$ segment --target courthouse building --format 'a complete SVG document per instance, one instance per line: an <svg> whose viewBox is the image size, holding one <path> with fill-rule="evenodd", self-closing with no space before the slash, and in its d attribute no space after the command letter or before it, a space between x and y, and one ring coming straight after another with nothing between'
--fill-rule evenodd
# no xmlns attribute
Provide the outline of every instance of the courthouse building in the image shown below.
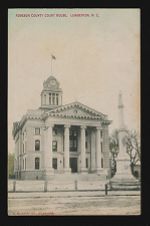
<svg viewBox="0 0 150 226"><path fill-rule="evenodd" d="M22 117L21 121L14 122L13 127L13 136L15 143L15 174L17 179L48 179L57 174L74 174L72 173L81 174L95 174L100 176L103 175L107 176L110 170L109 149L109 142L108 127L111 122L106 115L91 108L79 102L75 102L63 105L62 100L62 95L63 93L58 82L55 77L51 76L43 83L43 89L41 93L41 105L38 109L32 110L28 110L26 114Z"/></svg>

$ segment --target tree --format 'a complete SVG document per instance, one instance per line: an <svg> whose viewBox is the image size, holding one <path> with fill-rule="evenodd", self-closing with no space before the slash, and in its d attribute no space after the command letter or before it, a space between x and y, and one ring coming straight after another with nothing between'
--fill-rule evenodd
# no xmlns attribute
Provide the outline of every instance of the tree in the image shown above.
<svg viewBox="0 0 150 226"><path fill-rule="evenodd" d="M139 136L136 131L132 130L134 131L127 131L127 134L125 138L125 141L127 149L127 153L128 153L130 157L131 165L136 165L137 163L137 162L141 161L140 145L140 140Z"/></svg>
<svg viewBox="0 0 150 226"><path fill-rule="evenodd" d="M128 153L130 157L131 169L133 174L134 174L134 170L133 169L135 165L139 162L140 162L141 158L140 149L140 139L138 133L134 130L130 131L128 130L124 139L126 146L127 153ZM115 174L116 170L116 158L119 152L119 145L118 130L114 130L109 139L109 143L111 156L111 166L112 176Z"/></svg>
<svg viewBox="0 0 150 226"><path fill-rule="evenodd" d="M8 174L9 178L13 178L14 176L14 154L10 153L8 155Z"/></svg>
<svg viewBox="0 0 150 226"><path fill-rule="evenodd" d="M128 155L129 153L130 158L132 174L136 177L138 178L139 176L139 171L135 171L134 169L137 164L141 162L141 154L140 149L141 151L140 144L140 138L137 132L133 130L134 131L127 131L127 136L126 134L125 140L127 151Z"/></svg>

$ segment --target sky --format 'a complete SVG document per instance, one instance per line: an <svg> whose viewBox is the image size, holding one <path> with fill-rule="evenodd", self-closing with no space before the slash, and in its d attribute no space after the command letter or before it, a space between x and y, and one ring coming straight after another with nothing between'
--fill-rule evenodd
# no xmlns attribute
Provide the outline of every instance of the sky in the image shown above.
<svg viewBox="0 0 150 226"><path fill-rule="evenodd" d="M12 127L14 121L19 121L28 109L37 109L41 103L40 94L42 90L44 81L52 74L58 80L63 91L63 105L71 102L78 101L107 115L112 122L110 126L110 133L118 127L118 94L122 90L124 107L124 120L128 129L133 129L140 131L140 9L33 9L25 9L9 9L8 16L8 145L8 152L14 151L14 142L12 136ZM53 61L51 74L51 53L57 59Z"/></svg>

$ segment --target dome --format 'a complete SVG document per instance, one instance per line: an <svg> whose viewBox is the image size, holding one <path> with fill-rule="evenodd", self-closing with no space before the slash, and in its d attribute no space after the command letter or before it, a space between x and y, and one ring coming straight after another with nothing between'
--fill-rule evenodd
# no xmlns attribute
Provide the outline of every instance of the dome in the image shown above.
<svg viewBox="0 0 150 226"><path fill-rule="evenodd" d="M59 83L55 77L53 76L49 76L51 77L48 77L46 81L44 81L43 85L43 89L46 90L52 90L61 91L61 89L59 87Z"/></svg>

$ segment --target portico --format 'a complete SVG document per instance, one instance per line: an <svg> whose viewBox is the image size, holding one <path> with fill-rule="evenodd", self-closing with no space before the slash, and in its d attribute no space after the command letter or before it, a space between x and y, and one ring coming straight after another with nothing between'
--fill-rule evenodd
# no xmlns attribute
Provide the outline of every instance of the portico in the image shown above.
<svg viewBox="0 0 150 226"><path fill-rule="evenodd" d="M100 173L102 169L102 160L103 156L102 149L102 128L99 124L94 126L88 125L90 124L85 125L85 123L80 125L74 121L72 125L67 123L63 125L61 121L54 124L49 124L44 131L45 140L47 140L45 147L44 153L45 163L45 170L46 174L55 174L60 172L69 173ZM57 142L57 135L61 137L61 146L58 146L56 151L53 151L53 141ZM57 159L57 163L60 162L63 164L57 164L57 167L53 168L53 159ZM55 155L57 151L57 156Z"/></svg>

